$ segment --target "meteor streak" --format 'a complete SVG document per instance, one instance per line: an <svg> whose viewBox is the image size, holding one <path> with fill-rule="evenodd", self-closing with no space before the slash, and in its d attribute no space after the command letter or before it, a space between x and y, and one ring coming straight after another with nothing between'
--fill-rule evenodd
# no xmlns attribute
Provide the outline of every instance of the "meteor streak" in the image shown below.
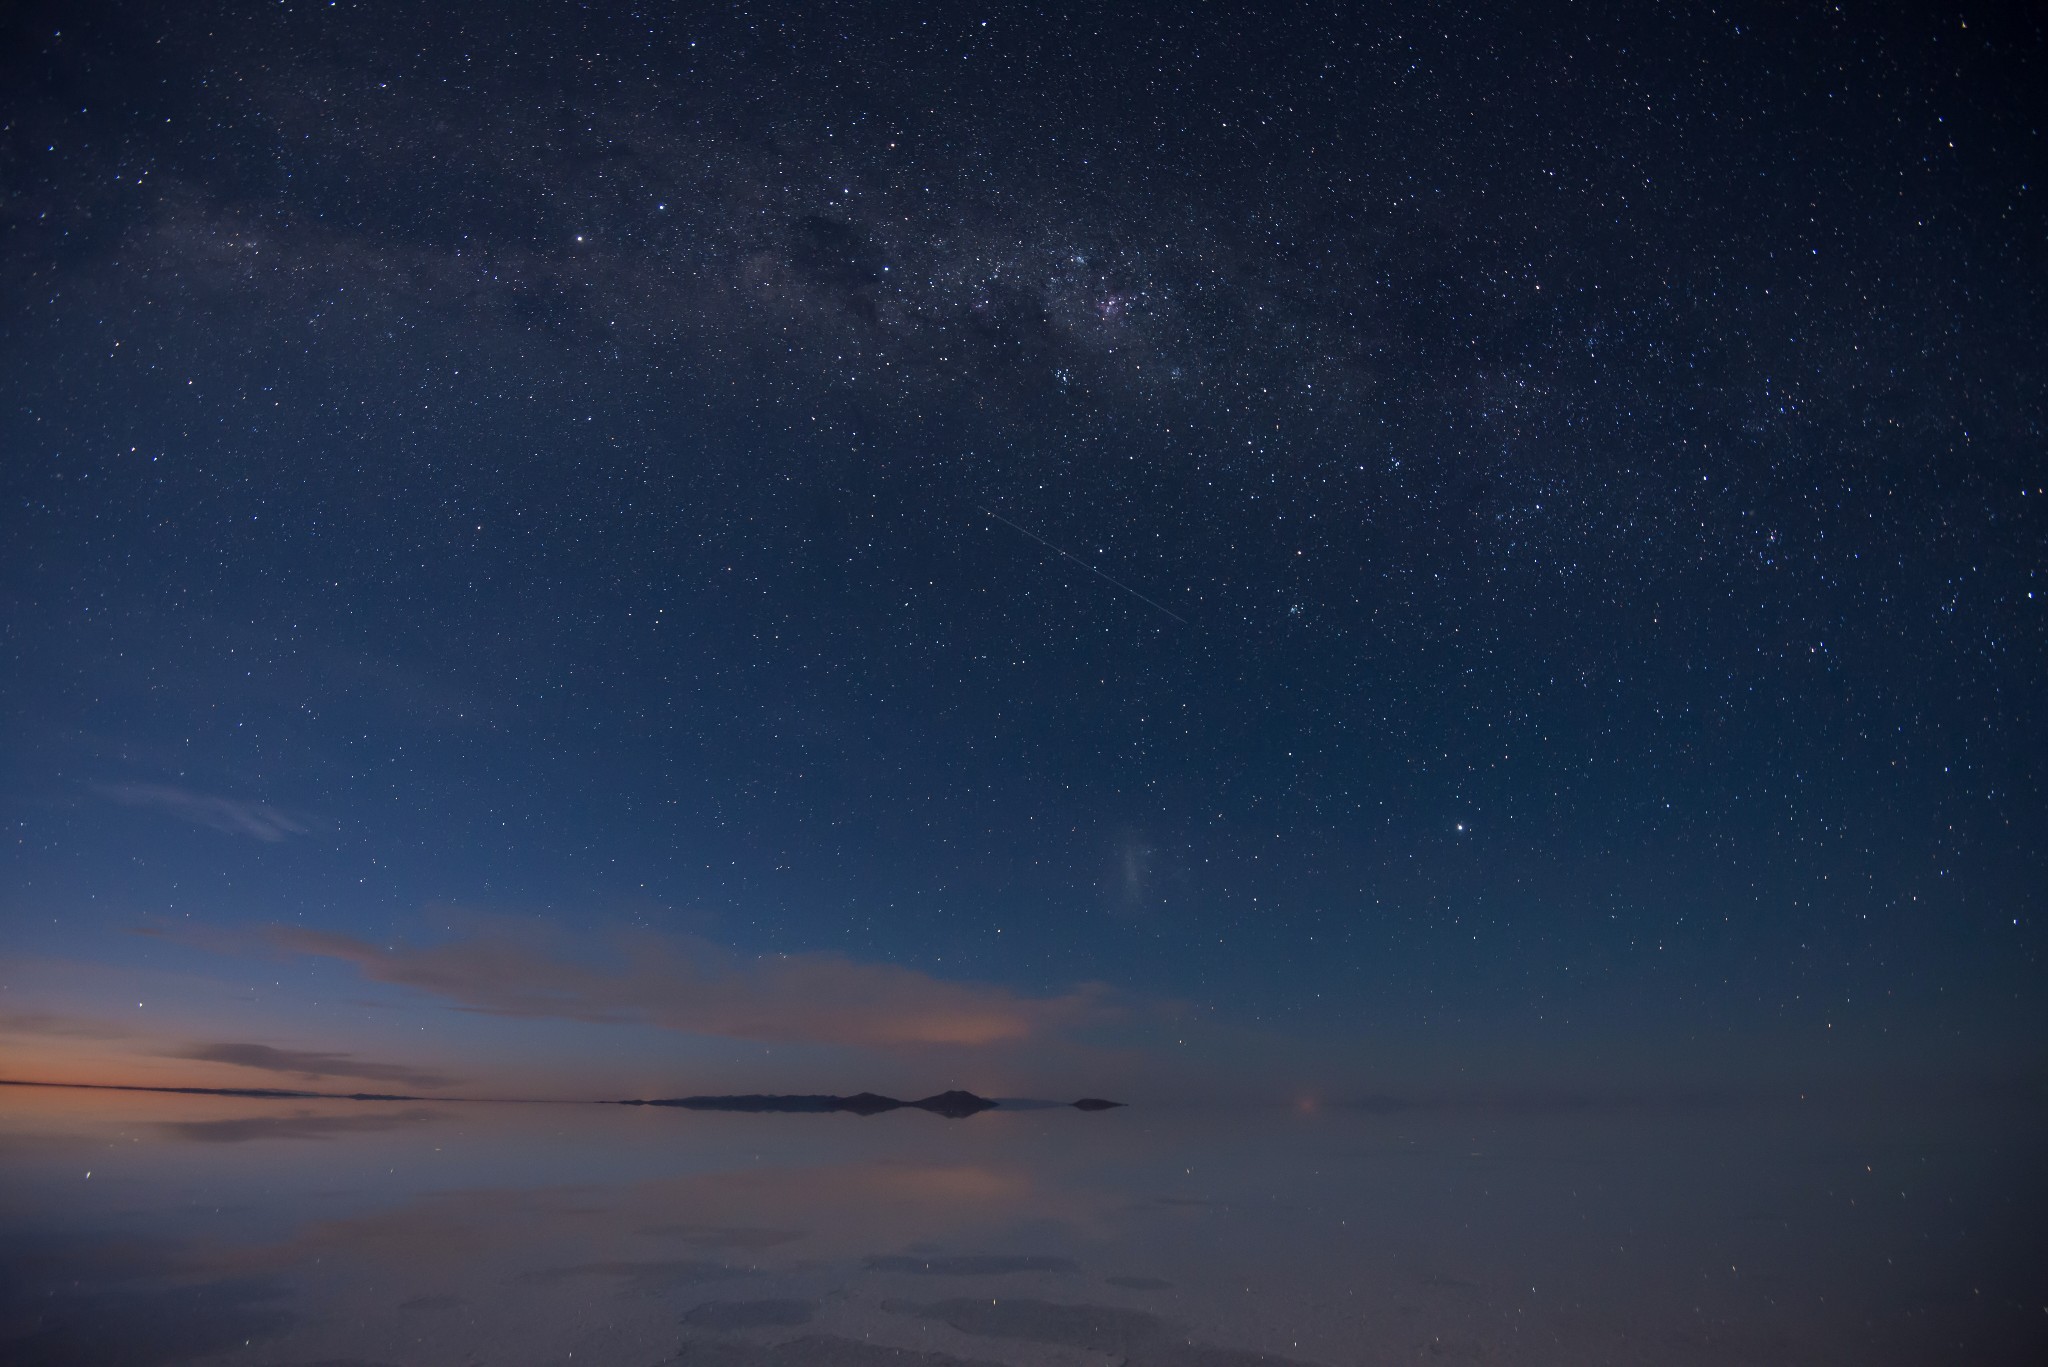
<svg viewBox="0 0 2048 1367"><path fill-rule="evenodd" d="M1188 625L1187 620L1155 600L1114 578L1095 566L1063 549L1027 528L989 509L977 505L977 510L1026 536L1099 577L1125 593L1136 598L1183 625Z"/></svg>

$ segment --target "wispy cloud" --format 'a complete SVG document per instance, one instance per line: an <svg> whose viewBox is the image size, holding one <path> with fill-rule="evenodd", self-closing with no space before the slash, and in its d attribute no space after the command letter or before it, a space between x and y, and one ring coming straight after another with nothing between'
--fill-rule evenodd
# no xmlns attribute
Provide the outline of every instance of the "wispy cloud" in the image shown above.
<svg viewBox="0 0 2048 1367"><path fill-rule="evenodd" d="M60 1014L32 1011L0 1012L0 1034L27 1035L104 1040L127 1038L133 1034L132 1030L115 1027L101 1022Z"/></svg>
<svg viewBox="0 0 2048 1367"><path fill-rule="evenodd" d="M451 1086L455 1079L404 1065L363 1060L346 1053L280 1049L256 1043L223 1042L197 1045L175 1052L171 1057L233 1065L308 1079L343 1078L380 1082L430 1090Z"/></svg>
<svg viewBox="0 0 2048 1367"><path fill-rule="evenodd" d="M1106 987L1089 983L1058 997L1032 997L996 986L945 980L906 967L858 961L838 953L816 952L741 959L697 939L641 937L628 945L624 966L609 969L582 963L530 941L490 932L431 947L381 946L344 935L279 926L268 933L272 943L286 951L343 960L377 981L413 987L454 1001L466 1009L505 1016L648 1024L680 1031L771 1042L888 1047L998 1045L1058 1034L1112 1015Z"/></svg>
<svg viewBox="0 0 2048 1367"><path fill-rule="evenodd" d="M246 836L270 843L279 843L294 835L305 835L310 829L292 816L268 804L213 796L165 784L130 783L111 785L96 785L95 792L122 805L156 810L193 824L228 834Z"/></svg>

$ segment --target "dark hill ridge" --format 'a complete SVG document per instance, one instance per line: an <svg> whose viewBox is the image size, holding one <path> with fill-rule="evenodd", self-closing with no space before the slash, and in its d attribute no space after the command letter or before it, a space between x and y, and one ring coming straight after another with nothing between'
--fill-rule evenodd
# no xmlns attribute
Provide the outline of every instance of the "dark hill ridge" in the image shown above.
<svg viewBox="0 0 2048 1367"><path fill-rule="evenodd" d="M952 1090L908 1103L867 1091L849 1096L807 1094L791 1095L756 1094L701 1096L648 1100L640 1099L623 1101L615 1104L676 1107L685 1109L765 1113L813 1113L848 1112L864 1116L905 1108L920 1109L949 1118L964 1118L1003 1104L963 1090ZM1081 1110L1105 1110L1122 1104L1088 1097L1072 1104Z"/></svg>

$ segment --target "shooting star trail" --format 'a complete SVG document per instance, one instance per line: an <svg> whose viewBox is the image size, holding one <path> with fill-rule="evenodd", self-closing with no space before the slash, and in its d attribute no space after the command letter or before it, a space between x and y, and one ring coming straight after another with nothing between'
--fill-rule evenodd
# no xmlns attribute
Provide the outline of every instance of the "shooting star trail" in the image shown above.
<svg viewBox="0 0 2048 1367"><path fill-rule="evenodd" d="M1189 625L1187 620L1160 603L1118 580L1032 531L989 509L976 505L984 515L1004 524L1087 570L1127 594L1136 598L1183 625Z"/></svg>

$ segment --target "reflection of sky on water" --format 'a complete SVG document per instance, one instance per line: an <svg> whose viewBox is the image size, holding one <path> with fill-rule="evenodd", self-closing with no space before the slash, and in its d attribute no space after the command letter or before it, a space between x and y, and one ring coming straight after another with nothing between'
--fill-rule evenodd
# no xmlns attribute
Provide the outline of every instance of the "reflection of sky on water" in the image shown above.
<svg viewBox="0 0 2048 1367"><path fill-rule="evenodd" d="M2028 1361L2044 1346L2042 1188L2013 1115L1872 1118L1816 1109L1525 1113L999 1112L956 1123L921 1114L756 1116L581 1106L383 1105L9 1089L0 1132L0 1209L10 1290L0 1323L9 1360L31 1362L559 1362L868 1363L1352 1363L1419 1359L1481 1362Z"/></svg>

